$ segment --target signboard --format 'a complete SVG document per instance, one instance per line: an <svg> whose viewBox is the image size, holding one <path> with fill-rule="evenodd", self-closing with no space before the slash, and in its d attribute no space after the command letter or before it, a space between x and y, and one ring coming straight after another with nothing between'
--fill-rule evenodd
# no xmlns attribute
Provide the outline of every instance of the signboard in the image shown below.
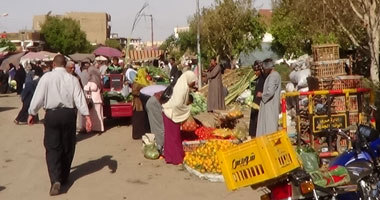
<svg viewBox="0 0 380 200"><path fill-rule="evenodd" d="M316 133L322 131L322 130L330 128L330 124L331 124L331 128L346 128L347 126L347 121L346 114L334 114L336 115L331 115L331 121L328 116L329 115L317 116L313 116L312 123L313 132Z"/></svg>

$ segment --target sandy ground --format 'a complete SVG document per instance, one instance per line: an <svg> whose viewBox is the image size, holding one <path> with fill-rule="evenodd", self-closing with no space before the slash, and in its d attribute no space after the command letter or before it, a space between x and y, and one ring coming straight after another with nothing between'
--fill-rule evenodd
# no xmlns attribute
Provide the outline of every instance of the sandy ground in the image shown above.
<svg viewBox="0 0 380 200"><path fill-rule="evenodd" d="M163 160L146 160L141 152L141 141L134 141L131 137L131 126L128 119L123 119L107 121L107 131L101 134L77 135L77 146L70 177L69 185L63 188L63 194L51 198L48 194L50 186L45 159L45 151L43 145L43 124L37 124L33 126L21 125L15 125L13 121L21 106L19 98L14 94L0 95L0 200L33 200L54 199L87 200L85 199L100 200L116 199L143 200L153 199L158 200L203 200L218 200L222 199L233 200L251 200L260 199L261 191L256 191L248 187L232 192L228 191L224 183L212 183L198 178L190 174L180 166L167 165ZM40 115L43 119L43 110Z"/></svg>

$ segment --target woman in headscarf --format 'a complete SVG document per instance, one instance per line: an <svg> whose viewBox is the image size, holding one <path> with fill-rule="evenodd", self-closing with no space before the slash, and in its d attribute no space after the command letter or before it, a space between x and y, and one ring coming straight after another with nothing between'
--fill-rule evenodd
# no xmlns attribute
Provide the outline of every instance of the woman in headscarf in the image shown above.
<svg viewBox="0 0 380 200"><path fill-rule="evenodd" d="M186 121L190 116L190 107L187 103L189 98L190 88L195 87L196 77L193 71L187 71L181 75L174 86L172 95L168 102L162 105L163 109L163 113L164 131L165 132L164 139L164 154L166 162L175 165L183 163L184 154L181 137L180 130L180 123Z"/></svg>
<svg viewBox="0 0 380 200"><path fill-rule="evenodd" d="M147 72L145 68L140 68L137 73L137 75L134 82L132 86L133 104L132 128L132 138L135 139L141 139L142 136L146 133L150 132L149 123L148 117L146 112L145 111L143 103L140 98L140 90L144 87L148 86L149 85L149 81L147 79Z"/></svg>
<svg viewBox="0 0 380 200"><path fill-rule="evenodd" d="M21 109L16 118L13 123L20 125L21 124L25 124L27 123L27 119L29 115L28 110L33 96L37 85L40 78L43 74L42 70L35 70L37 71L33 72L33 76L29 80L25 82L25 87L22 91L20 97L21 95L21 100L23 104ZM37 122L39 121L38 115L36 115L33 120Z"/></svg>
<svg viewBox="0 0 380 200"><path fill-rule="evenodd" d="M19 64L19 66L14 68L16 68L16 73L14 79L14 81L15 79L17 84L16 91L19 96L20 95L23 89L23 86L25 82L26 74L24 67L23 68L22 64Z"/></svg>
<svg viewBox="0 0 380 200"><path fill-rule="evenodd" d="M101 77L100 72L93 66L88 69L89 78L87 84L84 86L84 90L89 97L91 97L93 104L92 108L88 111L90 111L90 116L92 123L92 131L104 132L103 115L103 102L102 95L101 90L102 92ZM83 121L82 122L82 124L86 124Z"/></svg>

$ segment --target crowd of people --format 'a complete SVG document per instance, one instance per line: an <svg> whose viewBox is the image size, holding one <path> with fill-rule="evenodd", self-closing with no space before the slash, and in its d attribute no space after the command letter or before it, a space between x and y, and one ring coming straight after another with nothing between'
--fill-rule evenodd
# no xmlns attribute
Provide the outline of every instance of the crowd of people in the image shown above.
<svg viewBox="0 0 380 200"><path fill-rule="evenodd" d="M164 158L166 163L177 165L182 163L184 158L180 125L191 117L190 108L192 101L191 92L196 90L197 76L191 69L183 70L178 69L174 57L160 66L170 78L170 82L168 86L154 84L149 78L146 68L136 65L125 68L120 63L118 58L113 58L108 66L108 60L99 60L93 63L86 62L78 63L67 61L64 56L59 54L54 58L51 69L38 63L15 67L13 76L17 83L16 92L21 96L22 108L13 123L20 125L27 123L31 125L39 121L38 112L43 107L46 112L44 120L45 133L44 144L46 151L46 159L51 183L50 196L59 194L61 184L65 183L68 177L75 149L75 133L98 132L105 132L103 110L103 87L109 87L110 81L107 74L121 74L124 78L124 86L133 97L132 139L141 139L145 133L154 133L157 150ZM258 61L252 66L257 77L255 81L254 102L260 106L259 110L252 109L249 134L253 137L275 132L277 128L280 101L281 79L279 73L274 70L272 60L268 59L262 62ZM204 74L209 86L207 102L207 112L227 109L224 100L228 93L223 86L222 81L223 68L218 64L216 59L212 58L208 69Z"/></svg>

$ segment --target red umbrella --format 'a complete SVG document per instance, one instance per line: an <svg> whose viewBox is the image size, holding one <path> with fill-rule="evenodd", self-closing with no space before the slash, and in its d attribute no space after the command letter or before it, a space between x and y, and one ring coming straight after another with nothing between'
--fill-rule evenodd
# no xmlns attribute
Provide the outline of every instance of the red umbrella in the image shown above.
<svg viewBox="0 0 380 200"><path fill-rule="evenodd" d="M117 49L109 47L100 47L96 49L93 53L97 56L105 56L110 58L113 57L120 57L122 56L122 52L121 52Z"/></svg>

